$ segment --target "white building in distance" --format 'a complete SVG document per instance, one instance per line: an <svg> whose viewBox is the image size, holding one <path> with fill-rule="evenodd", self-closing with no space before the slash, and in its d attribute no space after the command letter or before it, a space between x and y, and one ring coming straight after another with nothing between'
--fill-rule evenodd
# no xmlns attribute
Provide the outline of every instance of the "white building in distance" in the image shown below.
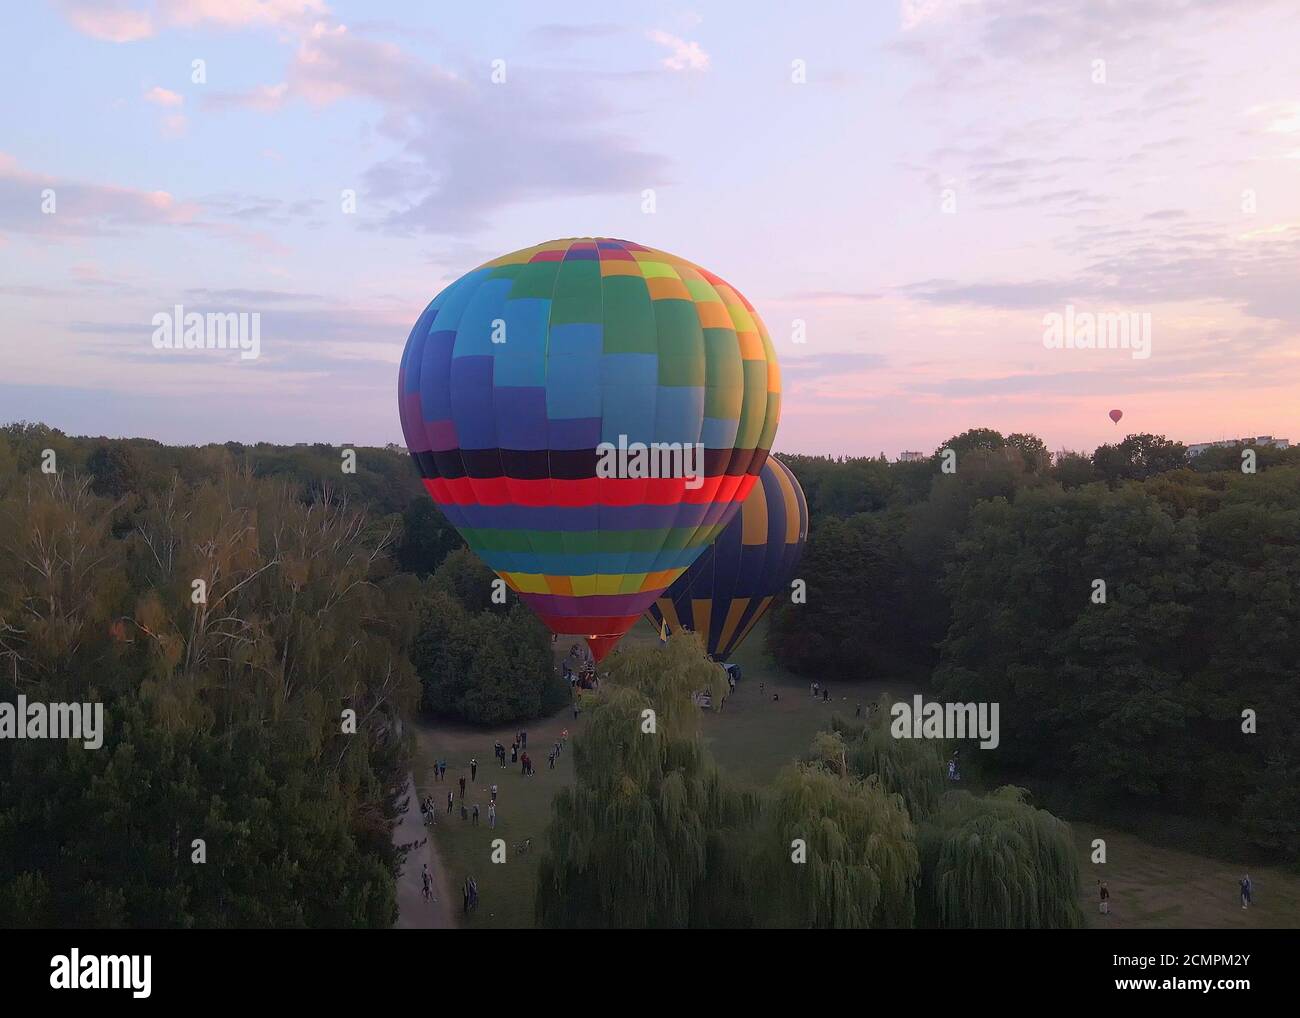
<svg viewBox="0 0 1300 1018"><path fill-rule="evenodd" d="M898 462L911 462L920 461L926 459L926 455L919 451L902 451L898 458Z"/></svg>
<svg viewBox="0 0 1300 1018"><path fill-rule="evenodd" d="M1246 437L1228 440L1193 444L1188 446L1188 457L1194 457L1212 448L1232 448L1240 446L1269 446L1281 449L1289 448L1289 440L1284 438L1276 438L1270 435L1262 435L1254 437Z"/></svg>

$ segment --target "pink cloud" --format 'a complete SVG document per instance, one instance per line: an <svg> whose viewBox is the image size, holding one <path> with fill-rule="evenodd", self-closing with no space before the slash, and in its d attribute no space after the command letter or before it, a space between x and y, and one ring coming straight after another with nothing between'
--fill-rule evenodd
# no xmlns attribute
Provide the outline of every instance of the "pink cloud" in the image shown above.
<svg viewBox="0 0 1300 1018"><path fill-rule="evenodd" d="M132 42L151 37L155 32L152 18L148 11L133 8L118 0L63 0L60 4L65 16L76 29L95 38L116 43Z"/></svg>
<svg viewBox="0 0 1300 1018"><path fill-rule="evenodd" d="M148 191L62 179L22 169L12 156L0 152L0 231L61 237L114 234L125 228L191 224L200 210L197 205L178 201L167 191Z"/></svg>
<svg viewBox="0 0 1300 1018"><path fill-rule="evenodd" d="M161 87L155 86L145 93L144 97L147 102L166 107L178 107L184 104L184 97L180 94Z"/></svg>
<svg viewBox="0 0 1300 1018"><path fill-rule="evenodd" d="M652 30L646 34L650 40L669 49L672 54L662 60L663 66L677 72L709 70L710 58L697 42L684 40L661 30Z"/></svg>
<svg viewBox="0 0 1300 1018"><path fill-rule="evenodd" d="M330 12L323 0L159 0L153 5L141 3L134 6L125 0L60 0L59 5L68 21L79 31L98 39L119 43L138 41L155 35L160 25L189 28L206 25L231 29L251 27L271 28L299 26L305 28L315 19Z"/></svg>

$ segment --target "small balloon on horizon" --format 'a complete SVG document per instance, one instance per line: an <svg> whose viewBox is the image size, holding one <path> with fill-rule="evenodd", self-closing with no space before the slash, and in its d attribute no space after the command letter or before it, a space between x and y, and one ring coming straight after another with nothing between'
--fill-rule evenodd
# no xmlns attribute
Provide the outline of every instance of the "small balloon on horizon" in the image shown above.
<svg viewBox="0 0 1300 1018"><path fill-rule="evenodd" d="M1113 409L1109 411L1109 417L1113 423L1118 424L1123 415L1122 409Z"/></svg>

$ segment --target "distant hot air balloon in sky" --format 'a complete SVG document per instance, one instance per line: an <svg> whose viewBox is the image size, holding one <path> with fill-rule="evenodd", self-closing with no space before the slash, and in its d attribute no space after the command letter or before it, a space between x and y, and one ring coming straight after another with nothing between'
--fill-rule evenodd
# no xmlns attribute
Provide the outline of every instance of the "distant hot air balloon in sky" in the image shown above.
<svg viewBox="0 0 1300 1018"><path fill-rule="evenodd" d="M652 605L647 614L660 627L664 621L675 631L686 629L701 633L707 650L716 660L724 661L733 653L777 596L789 591L808 533L808 509L805 496L793 473L774 456L769 456L756 483L740 510L713 543Z"/></svg>
<svg viewBox="0 0 1300 1018"><path fill-rule="evenodd" d="M1122 409L1113 409L1109 411L1109 416L1113 423L1118 424L1123 415Z"/></svg>
<svg viewBox="0 0 1300 1018"><path fill-rule="evenodd" d="M440 291L419 318L409 336L399 370L399 411L406 441L431 496L470 546L557 633L585 636L597 661L621 638L654 598L686 569L739 510L768 456L780 413L780 382L773 344L754 306L718 276L675 256L624 240L568 239L548 242L489 261ZM621 444L663 449L663 443L703 449L702 469L661 476L630 455L611 477L609 454Z"/></svg>

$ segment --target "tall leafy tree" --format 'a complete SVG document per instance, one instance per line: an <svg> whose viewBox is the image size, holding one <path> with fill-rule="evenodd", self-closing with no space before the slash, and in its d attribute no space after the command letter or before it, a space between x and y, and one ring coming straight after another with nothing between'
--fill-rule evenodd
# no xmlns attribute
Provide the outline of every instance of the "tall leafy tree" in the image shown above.
<svg viewBox="0 0 1300 1018"><path fill-rule="evenodd" d="M727 691L722 670L705 658L697 636L684 634L672 638L664 648L628 647L607 658L609 676L591 696L584 729L574 745L575 784L555 796L546 852L540 866L536 908L539 924L562 927L682 927L700 923L714 908L713 899L735 880L735 864L727 864L726 831L746 824L757 810L753 797L730 787L720 775L702 742L693 692L710 691L716 704Z"/></svg>

